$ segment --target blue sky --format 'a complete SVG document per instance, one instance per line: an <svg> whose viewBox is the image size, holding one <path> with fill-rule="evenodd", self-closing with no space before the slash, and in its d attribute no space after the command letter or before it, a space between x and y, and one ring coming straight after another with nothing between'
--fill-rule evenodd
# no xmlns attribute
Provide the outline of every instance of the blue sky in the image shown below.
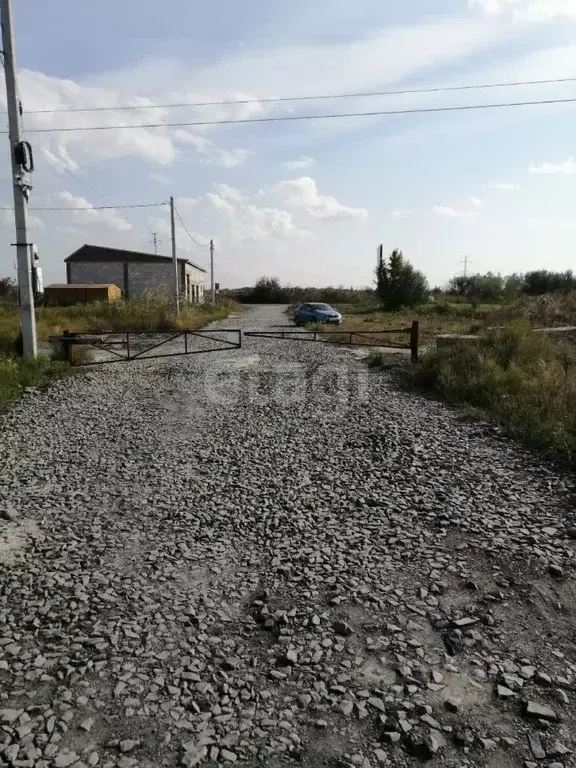
<svg viewBox="0 0 576 768"><path fill-rule="evenodd" d="M224 286L246 285L265 273L288 283L369 285L380 241L387 250L397 247L437 285L462 269L461 260L466 253L474 270L506 273L544 267L558 269L572 268L576 223L573 213L576 187L575 104L470 112L244 125L118 130L80 133L28 134L37 152L32 205L77 207L162 202L174 194L182 218L196 241L217 241L217 279ZM288 3L277 0L218 0L202 5L184 0L79 3L74 0L27 0L16 8L16 35L21 91L25 110L254 99L247 105L24 116L26 128L177 122L398 109L576 97L576 83L489 90L276 104L258 103L264 98L576 77L576 0L411 0L394 4L373 0L294 0ZM168 210L154 209L31 213L33 237L38 244L48 282L64 279L63 258L85 242L149 251L152 231L160 233L163 253L169 250ZM1 220L4 244L0 274L12 273L13 224L7 212ZM205 266L208 252L194 245L179 226L179 253ZM7 147L0 172L1 204L12 203Z"/></svg>

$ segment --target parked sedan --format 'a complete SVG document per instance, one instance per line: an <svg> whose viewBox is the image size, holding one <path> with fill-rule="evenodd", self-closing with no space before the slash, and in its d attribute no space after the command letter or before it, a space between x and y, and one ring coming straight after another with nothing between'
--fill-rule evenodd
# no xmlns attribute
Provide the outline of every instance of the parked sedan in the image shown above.
<svg viewBox="0 0 576 768"><path fill-rule="evenodd" d="M342 320L342 315L328 304L324 303L306 303L301 305L294 310L294 320L296 325L300 326L312 323L341 324Z"/></svg>

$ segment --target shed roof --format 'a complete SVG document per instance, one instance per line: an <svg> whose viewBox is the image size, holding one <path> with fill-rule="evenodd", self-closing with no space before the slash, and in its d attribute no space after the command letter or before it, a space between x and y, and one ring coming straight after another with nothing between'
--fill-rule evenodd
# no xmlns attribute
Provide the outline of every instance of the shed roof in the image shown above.
<svg viewBox="0 0 576 768"><path fill-rule="evenodd" d="M120 287L113 283L106 284L86 283L72 283L68 284L53 284L46 286L45 290L48 289L107 289L111 287L119 288Z"/></svg>
<svg viewBox="0 0 576 768"><path fill-rule="evenodd" d="M85 244L78 249L65 259L65 263L78 262L118 262L122 263L129 262L151 263L158 262L172 262L172 258L153 254L108 247ZM178 258L178 262L187 264L205 273L208 270L184 258Z"/></svg>

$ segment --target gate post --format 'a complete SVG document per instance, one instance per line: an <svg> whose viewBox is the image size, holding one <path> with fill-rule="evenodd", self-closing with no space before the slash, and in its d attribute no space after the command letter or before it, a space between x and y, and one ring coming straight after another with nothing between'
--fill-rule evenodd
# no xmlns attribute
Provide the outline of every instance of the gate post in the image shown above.
<svg viewBox="0 0 576 768"><path fill-rule="evenodd" d="M69 342L68 340L64 341L65 352L65 356L67 361L69 365L73 365L73 358L72 345L71 338L73 335L67 328L63 332L63 336L66 338L70 337Z"/></svg>
<svg viewBox="0 0 576 768"><path fill-rule="evenodd" d="M411 359L413 363L417 363L419 358L419 321L415 320L412 324L410 334L410 341Z"/></svg>

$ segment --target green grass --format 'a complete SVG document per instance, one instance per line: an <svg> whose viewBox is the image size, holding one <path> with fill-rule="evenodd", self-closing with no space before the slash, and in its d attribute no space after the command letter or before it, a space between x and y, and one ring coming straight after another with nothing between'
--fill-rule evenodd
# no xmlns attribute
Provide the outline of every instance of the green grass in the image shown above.
<svg viewBox="0 0 576 768"><path fill-rule="evenodd" d="M49 386L52 382L65 376L70 372L67 364L41 357L36 360L24 360L16 357L0 355L0 412L4 411L18 401L26 388L43 389Z"/></svg>
<svg viewBox="0 0 576 768"><path fill-rule="evenodd" d="M532 446L576 464L576 350L566 342L560 343L543 334L535 334L526 324L513 324L498 332L491 333L472 346L461 343L452 348L430 352L412 374L416 383L450 403L469 406L472 414L501 424L508 434L521 439Z"/></svg>
<svg viewBox="0 0 576 768"><path fill-rule="evenodd" d="M38 307L36 313L38 341L47 341L50 335L57 335L65 329L78 332L89 331L101 332L110 331L166 331L180 328L196 329L216 320L225 318L237 307L231 302L223 302L214 307L210 305L190 305L182 307L180 316L175 315L171 301L152 296L143 299L123 300L112 303L98 302L68 307ZM19 332L19 316L17 307L5 304L0 306L0 351L8 352L13 351Z"/></svg>
<svg viewBox="0 0 576 768"><path fill-rule="evenodd" d="M191 305L182 307L180 316L176 316L170 302L158 297L147 297L139 300L120 301L110 304L102 302L68 307L38 307L36 313L38 342L46 342L51 335L61 334L63 330L78 331L124 331L128 330L158 332L179 329L197 329L213 321L225 318L238 307L232 302L221 302L215 307L208 305ZM18 307L9 303L0 304L0 411L10 407L21 395L26 387L42 389L52 381L66 375L69 370L68 365L60 359L61 350L57 345L52 353L52 360L42 355L36 361L22 360L18 355L20 321ZM75 350L79 356L86 355L85 349Z"/></svg>

